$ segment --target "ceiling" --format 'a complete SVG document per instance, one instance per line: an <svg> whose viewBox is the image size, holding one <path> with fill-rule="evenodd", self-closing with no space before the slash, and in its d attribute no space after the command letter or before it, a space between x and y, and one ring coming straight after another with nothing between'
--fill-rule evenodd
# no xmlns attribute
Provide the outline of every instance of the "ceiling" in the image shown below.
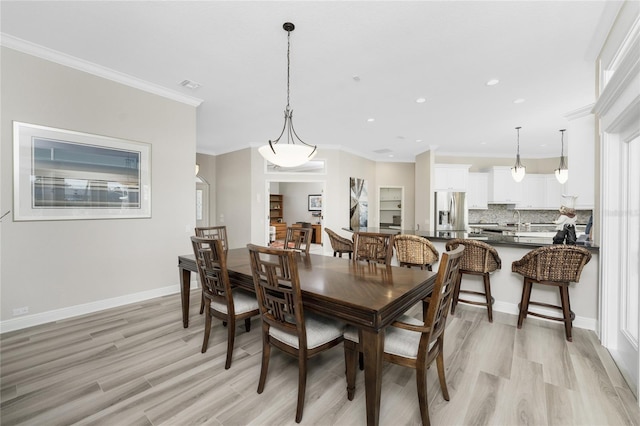
<svg viewBox="0 0 640 426"><path fill-rule="evenodd" d="M567 115L595 102L595 59L608 28L619 7L619 2L584 1L299 1L283 2L261 1L117 1L1 1L1 29L2 33L203 101L197 111L197 152L220 154L262 144L277 137L282 128L286 96L287 35L281 24L291 21L297 27L291 34L291 101L296 131L305 142L318 145L320 159L324 148L340 148L377 161L414 161L415 155L434 148L438 155L460 155L516 157L516 126L520 126L520 149L523 159L560 156L560 132L568 126ZM195 91L178 84L186 79L202 84ZM500 82L492 87L485 83L493 78Z"/></svg>

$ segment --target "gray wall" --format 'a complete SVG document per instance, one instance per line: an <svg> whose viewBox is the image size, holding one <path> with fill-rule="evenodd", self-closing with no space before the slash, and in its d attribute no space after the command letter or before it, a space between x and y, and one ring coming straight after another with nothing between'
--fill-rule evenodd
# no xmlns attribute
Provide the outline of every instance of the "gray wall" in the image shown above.
<svg viewBox="0 0 640 426"><path fill-rule="evenodd" d="M53 312L58 318L179 290L176 257L191 250L188 238L195 224L195 190L186 190L194 187L196 109L191 106L3 47L1 66L2 101L0 175L0 206L3 213L12 209L12 120L149 143L152 147L152 219L123 219L14 222L11 214L4 217L0 225L0 263L1 318L4 331L21 318L12 318L13 308L29 306L29 316L43 321Z"/></svg>

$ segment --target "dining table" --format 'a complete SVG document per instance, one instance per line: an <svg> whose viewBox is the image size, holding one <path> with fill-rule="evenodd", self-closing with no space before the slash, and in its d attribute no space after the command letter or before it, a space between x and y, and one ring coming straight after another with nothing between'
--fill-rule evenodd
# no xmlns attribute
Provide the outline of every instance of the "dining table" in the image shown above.
<svg viewBox="0 0 640 426"><path fill-rule="evenodd" d="M379 421L385 328L414 305L429 296L435 284L436 272L353 260L313 254L301 254L297 257L301 291L304 309L343 321L358 328L364 360L366 415L368 425L377 425ZM248 248L235 248L227 251L227 268L232 285L255 292ZM178 256L183 320L183 327L188 327L191 272L197 272L196 258L192 255Z"/></svg>

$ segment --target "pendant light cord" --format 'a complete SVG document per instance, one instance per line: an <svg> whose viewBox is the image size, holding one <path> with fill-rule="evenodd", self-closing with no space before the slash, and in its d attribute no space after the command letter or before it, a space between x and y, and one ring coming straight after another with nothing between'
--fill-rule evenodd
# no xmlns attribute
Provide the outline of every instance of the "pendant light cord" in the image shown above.
<svg viewBox="0 0 640 426"><path fill-rule="evenodd" d="M287 103L286 108L288 112L290 108L290 37L291 31L287 31Z"/></svg>

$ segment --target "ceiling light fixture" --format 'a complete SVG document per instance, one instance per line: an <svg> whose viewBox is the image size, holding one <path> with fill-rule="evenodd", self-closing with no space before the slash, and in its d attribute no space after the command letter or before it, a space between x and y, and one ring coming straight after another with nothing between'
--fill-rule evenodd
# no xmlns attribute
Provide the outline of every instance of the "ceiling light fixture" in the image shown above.
<svg viewBox="0 0 640 426"><path fill-rule="evenodd" d="M487 87L488 86L493 86L498 84L499 82L499 80L497 79L492 79L486 82Z"/></svg>
<svg viewBox="0 0 640 426"><path fill-rule="evenodd" d="M416 99L416 103L424 103L426 102L426 98L422 97Z"/></svg>
<svg viewBox="0 0 640 426"><path fill-rule="evenodd" d="M562 142L560 162L559 168L555 170L555 175L559 183L563 184L567 182L568 178L568 169L563 151L564 145L563 139L564 133L567 129L561 129L561 144Z"/></svg>
<svg viewBox="0 0 640 426"><path fill-rule="evenodd" d="M521 182L524 177L526 173L525 166L521 164L520 158L519 147L519 131L522 127L516 127L517 133L517 153L515 166L511 168L512 178L517 182Z"/></svg>
<svg viewBox="0 0 640 426"><path fill-rule="evenodd" d="M298 136L294 128L292 120L292 110L290 107L290 34L295 28L294 24L288 22L283 24L283 28L287 33L287 104L284 113L285 119L282 131L275 141L269 140L269 143L259 148L259 153L268 161L278 166L285 167L293 167L301 165L312 159L317 154L317 147L306 143ZM287 143L279 144L281 137L286 133L287 139ZM296 144L296 138L300 143Z"/></svg>
<svg viewBox="0 0 640 426"><path fill-rule="evenodd" d="M515 104L519 104L525 102L525 99L519 98L517 99L516 99L512 102Z"/></svg>

